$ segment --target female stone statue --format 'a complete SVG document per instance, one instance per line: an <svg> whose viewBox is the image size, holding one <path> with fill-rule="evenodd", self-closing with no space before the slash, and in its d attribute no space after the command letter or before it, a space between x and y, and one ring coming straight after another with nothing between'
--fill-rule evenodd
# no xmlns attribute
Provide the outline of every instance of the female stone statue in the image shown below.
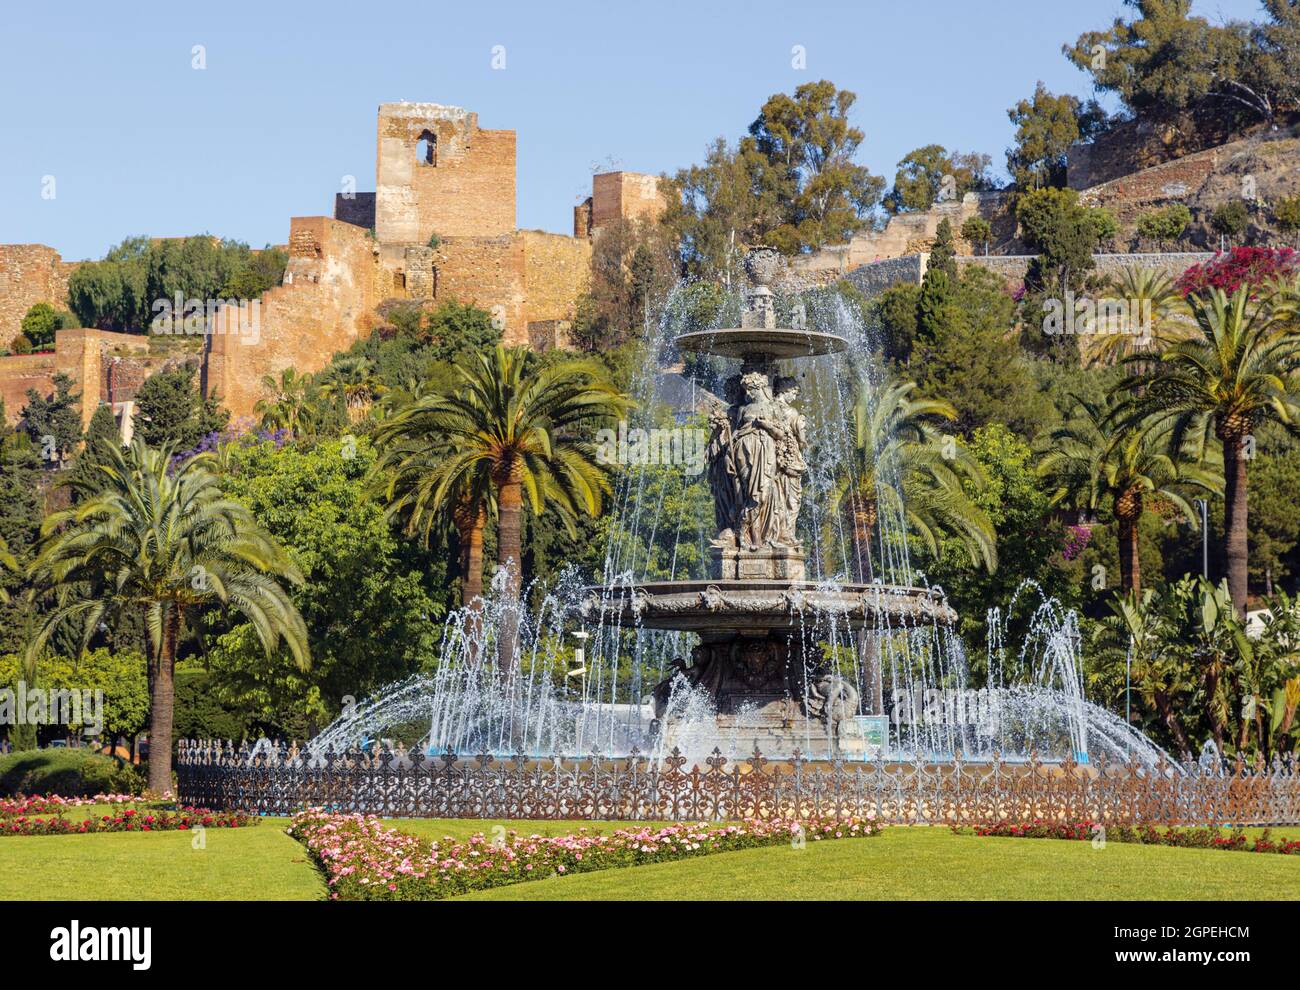
<svg viewBox="0 0 1300 990"><path fill-rule="evenodd" d="M757 371L742 375L741 386L745 401L735 412L736 423L732 441L734 463L740 493L739 534L741 545L748 549L777 545L779 538L779 494L776 483L778 470L777 447L784 434L783 414L773 399L768 376Z"/></svg>
<svg viewBox="0 0 1300 990"><path fill-rule="evenodd" d="M797 378L781 377L776 380L775 397L777 406L783 416L783 433L777 452L778 473L776 482L779 495L779 541L785 545L795 547L799 545L796 529L802 498L802 478L808 469L803 450L805 445L806 419L793 405L800 393Z"/></svg>

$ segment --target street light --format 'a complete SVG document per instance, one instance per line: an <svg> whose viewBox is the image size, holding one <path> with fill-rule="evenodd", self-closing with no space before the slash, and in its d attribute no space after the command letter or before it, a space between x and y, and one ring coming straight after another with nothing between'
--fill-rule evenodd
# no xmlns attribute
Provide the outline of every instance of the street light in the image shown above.
<svg viewBox="0 0 1300 990"><path fill-rule="evenodd" d="M1203 577L1208 581L1208 501L1204 499L1195 499L1194 503L1198 508L1201 518L1202 541L1203 555Z"/></svg>

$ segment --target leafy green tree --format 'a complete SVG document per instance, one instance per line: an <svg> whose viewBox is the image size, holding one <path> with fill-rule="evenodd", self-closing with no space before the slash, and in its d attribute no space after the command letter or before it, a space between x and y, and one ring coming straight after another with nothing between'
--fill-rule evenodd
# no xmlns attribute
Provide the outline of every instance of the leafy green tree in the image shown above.
<svg viewBox="0 0 1300 990"><path fill-rule="evenodd" d="M883 206L891 213L929 210L936 202L946 200L959 201L968 192L994 188L989 173L991 158L983 154L950 152L941 145L931 144L914 150L899 161L893 188L885 198Z"/></svg>
<svg viewBox="0 0 1300 990"><path fill-rule="evenodd" d="M1292 432L1300 432L1300 405L1297 400L1294 372L1300 347L1300 336L1287 331L1292 312L1284 299L1278 307L1267 300L1253 301L1244 287L1229 297L1218 289L1187 299L1195 322L1194 335L1163 348L1152 370L1133 376L1130 385L1132 394L1125 407L1130 422L1152 417L1152 425L1171 424L1175 443L1192 442L1198 455L1208 457L1212 442L1221 445L1225 482L1225 522L1224 545L1228 586L1239 615L1245 615L1248 585L1248 461L1254 455L1255 433L1268 422L1277 424Z"/></svg>
<svg viewBox="0 0 1300 990"><path fill-rule="evenodd" d="M55 393L44 397L34 389L27 390L28 402L22 412L23 425L34 446L38 449L50 468L61 468L82 440L80 405L80 394L72 391L75 382L65 374L59 371L53 378Z"/></svg>
<svg viewBox="0 0 1300 990"><path fill-rule="evenodd" d="M1280 198L1274 205L1273 210L1275 223L1285 233L1294 237L1300 230L1300 195Z"/></svg>
<svg viewBox="0 0 1300 990"><path fill-rule="evenodd" d="M998 566L993 572L971 563L968 551L960 541L941 538L938 558L927 570L930 581L942 584L959 616L959 628L967 643L986 642L989 609L1002 609L1007 619L1008 642L1018 642L1027 630L1029 616L1021 609L1013 614L1008 607L1026 582L1033 582L1041 592L1072 608L1079 602L1084 582L1080 564L1063 558L1065 528L1053 519L1048 488L1036 471L1032 446L1001 423L995 422L975 430L964 446L977 464L984 483L979 486L966 482L968 498L988 517L996 535ZM978 670L984 661L972 656L972 665ZM1031 589L1025 592L1034 602L1038 599Z"/></svg>
<svg viewBox="0 0 1300 990"><path fill-rule="evenodd" d="M21 322L21 331L30 342L35 349L49 348L54 344L56 331L74 325L76 321L72 315L61 313L48 303L40 302L31 305Z"/></svg>
<svg viewBox="0 0 1300 990"><path fill-rule="evenodd" d="M1142 353L1156 344L1171 342L1184 328L1182 298L1172 277L1159 269L1129 265L1107 278L1105 285L1129 306L1129 326L1117 328L1127 332L1100 333L1087 341L1089 360L1094 363L1108 364L1134 354Z"/></svg>
<svg viewBox="0 0 1300 990"><path fill-rule="evenodd" d="M260 251L250 251L242 264L228 278L221 292L223 297L244 300L256 299L271 288L281 285L288 260L287 251L269 245Z"/></svg>
<svg viewBox="0 0 1300 990"><path fill-rule="evenodd" d="M170 444L179 450L195 449L202 439L225 428L230 414L219 406L215 397L200 398L195 382L195 369L188 364L158 372L148 377L136 394L135 433L149 446Z"/></svg>
<svg viewBox="0 0 1300 990"><path fill-rule="evenodd" d="M1086 104L1067 94L1053 95L1040 80L1032 97L1021 101L1007 111L1010 122L1016 126L1015 145L1006 152L1007 168L1021 193L1043 187L1065 187L1068 150L1077 142L1090 139L1106 123L1106 115L1094 100Z"/></svg>
<svg viewBox="0 0 1300 990"><path fill-rule="evenodd" d="M1235 199L1218 205L1211 213L1211 227L1217 233L1230 238L1238 238L1246 231L1250 221L1250 212L1245 202L1239 199Z"/></svg>
<svg viewBox="0 0 1300 990"><path fill-rule="evenodd" d="M928 344L934 344L955 317L951 310L958 274L955 259L955 250L950 222L945 217L937 226L936 239L932 247L926 270L922 280L917 319L917 339Z"/></svg>
<svg viewBox="0 0 1300 990"><path fill-rule="evenodd" d="M1097 91L1115 94L1138 119L1169 121L1180 114L1240 116L1249 119L1274 120L1285 97L1279 88L1283 70L1270 52L1263 50L1252 26L1234 21L1219 26L1191 13L1192 0L1124 0L1136 12L1131 20L1116 18L1109 30L1084 32L1073 45L1064 46L1065 55L1080 69L1091 74ZM1279 4L1272 5L1277 11L1295 15Z"/></svg>
<svg viewBox="0 0 1300 990"><path fill-rule="evenodd" d="M766 234L765 241L787 253L818 249L827 244L843 243L870 224L870 214L883 192L884 180L853 160L865 134L848 123L848 113L857 99L853 92L837 89L833 83L823 80L798 86L793 95L775 94L767 100L748 131L772 178L780 206L781 222Z"/></svg>
<svg viewBox="0 0 1300 990"><path fill-rule="evenodd" d="M96 409L87 428L84 446L74 461L68 480L69 488L81 492L93 490L104 476L100 466L108 463L110 457L109 450L121 446L121 433L111 406L102 403Z"/></svg>
<svg viewBox="0 0 1300 990"><path fill-rule="evenodd" d="M1189 493L1218 494L1222 489L1222 477L1185 457L1185 452L1171 445L1168 431L1145 429L1139 424L1117 425L1115 421L1116 400L1101 404L1079 399L1074 414L1066 423L1046 435L1038 470L1053 483L1052 504L1066 504L1094 518L1103 513L1111 514L1118 526L1121 589L1125 594L1142 590L1138 524L1145 510L1154 500L1164 500L1180 510L1188 520L1197 517L1187 497Z"/></svg>
<svg viewBox="0 0 1300 990"><path fill-rule="evenodd" d="M149 786L159 794L171 793L171 769L174 667L183 624L214 605L244 616L268 653L283 641L301 667L309 664L306 628L277 578L300 584L302 575L275 540L258 525L247 508L225 496L210 468L211 456L198 455L172 468L172 448L151 449L137 438L129 450L114 450L103 485L73 508L50 513L41 529L46 539L31 569L35 583L56 593L57 601L29 646L29 656L37 657L57 628L67 625L79 635L83 651L102 623L121 610L137 610L146 620L151 705Z"/></svg>
<svg viewBox="0 0 1300 990"><path fill-rule="evenodd" d="M279 447L274 443L231 444L230 469L223 483L228 496L247 508L255 522L281 544L305 580L291 591L292 603L302 617L312 664L302 669L291 650L260 650L255 628L244 624L221 636L205 656L218 700L234 710L251 712L261 722L288 734L305 732L337 713L347 696L360 698L386 683L407 676L432 662L440 632L434 622L445 613L445 600L435 595L445 572L434 556L425 561L406 556L368 480L375 464L376 452L366 436Z"/></svg>
<svg viewBox="0 0 1300 990"><path fill-rule="evenodd" d="M16 570L0 566L0 588L5 592L0 597L0 652L20 652L25 645L30 625L34 618L34 606L26 593L31 587L24 574L38 543L44 508L44 497L41 485L42 468L39 453L24 432L0 432L0 537L17 564ZM3 422L4 406L0 399L0 422Z"/></svg>
<svg viewBox="0 0 1300 990"><path fill-rule="evenodd" d="M708 279L717 279L729 285L741 278L741 265L746 245L761 243L769 231L780 225L782 215L777 190L759 179L767 170L767 163L750 138L733 145L719 137L708 149L704 162L678 171L670 184L671 194L663 219L677 245L686 273Z"/></svg>
<svg viewBox="0 0 1300 990"><path fill-rule="evenodd" d="M978 266L966 266L953 286L951 300L933 326L934 339L922 335L918 321L918 340L912 354L911 369L924 393L944 396L958 413L957 426L964 435L997 420L1028 436L1039 428L1042 412L1030 397L1034 395L1028 366L1011 331L1015 321L1015 304L1001 278Z"/></svg>
<svg viewBox="0 0 1300 990"><path fill-rule="evenodd" d="M1042 188L1022 195L1017 199L1016 214L1023 239L1038 254L1027 278L1027 286L1036 291L1051 291L1063 299L1070 292L1081 288L1085 275L1096 265L1093 257L1102 227L1092 210L1079 203L1078 193L1071 189Z"/></svg>
<svg viewBox="0 0 1300 990"><path fill-rule="evenodd" d="M987 255L989 243L992 238L992 228L988 221L980 216L971 216L964 221L960 230L961 236L974 248L982 245Z"/></svg>
<svg viewBox="0 0 1300 990"><path fill-rule="evenodd" d="M1277 584L1300 573L1300 513L1296 513L1296 493L1300 491L1300 450L1293 446L1275 455L1268 449L1258 453L1251 471L1250 509L1248 522L1249 578L1268 595L1272 595Z"/></svg>
<svg viewBox="0 0 1300 990"><path fill-rule="evenodd" d="M498 565L507 570L506 594L517 598L522 580L521 520L525 496L534 515L551 506L563 517L598 514L610 484L605 472L595 461L595 444L589 439L604 419L619 416L628 406L598 366L588 361L567 360L530 373L527 351L498 347L491 356L483 355L459 370L460 383L453 389L425 396L394 418L393 440L440 437L452 452L437 465L429 496L430 504L447 504L452 493L479 490L476 481L485 465L495 494L498 514ZM514 641L508 630L501 638L502 662L513 662Z"/></svg>
<svg viewBox="0 0 1300 990"><path fill-rule="evenodd" d="M886 359L897 364L906 365L910 362L919 328L919 315L921 287L911 283L899 283L885 290L869 303L869 317L878 323L881 331L881 348Z"/></svg>
<svg viewBox="0 0 1300 990"><path fill-rule="evenodd" d="M431 356L434 360L454 364L470 358L475 354L491 351L501 342L501 328L489 313L471 304L462 304L450 299L442 303L426 318L426 332L432 345Z"/></svg>

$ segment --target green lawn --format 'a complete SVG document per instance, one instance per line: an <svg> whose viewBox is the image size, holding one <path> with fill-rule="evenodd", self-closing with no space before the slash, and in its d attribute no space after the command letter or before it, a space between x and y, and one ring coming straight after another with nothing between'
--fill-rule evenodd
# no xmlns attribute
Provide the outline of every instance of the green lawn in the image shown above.
<svg viewBox="0 0 1300 990"><path fill-rule="evenodd" d="M891 828L873 839L811 843L800 852L784 846L722 854L701 859L543 880L470 895L465 899L907 899L1293 899L1300 895L1300 857L1110 844L1098 851L1087 842L959 837L942 828ZM117 834L0 839L0 899L311 899L324 897L324 885L300 844L283 834L285 819L265 819L251 829L207 829L205 850L191 848L192 833ZM393 824L428 837L464 837L479 830L491 834L492 822L405 820ZM580 822L502 822L525 833L557 834L581 827ZM619 823L593 823L590 827L610 829Z"/></svg>

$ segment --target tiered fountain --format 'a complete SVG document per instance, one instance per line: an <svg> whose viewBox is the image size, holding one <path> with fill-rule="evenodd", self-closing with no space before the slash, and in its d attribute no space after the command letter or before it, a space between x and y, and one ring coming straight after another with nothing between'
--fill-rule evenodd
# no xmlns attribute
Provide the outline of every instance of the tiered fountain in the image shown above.
<svg viewBox="0 0 1300 990"><path fill-rule="evenodd" d="M691 331L674 338L678 350L742 361L739 372L726 382L727 404L711 411L706 476L714 500L717 531L711 545L713 578L701 581L668 581L590 589L585 616L607 624L696 633L700 637L689 662L677 660L655 692L658 727L670 744L677 729L671 701L676 691L702 692L714 712L719 740L776 754L801 750L806 756L829 756L862 751L865 730L880 739L881 702L879 664L868 660L865 704L852 680L841 676L820 650L827 622L856 637L861 653L876 655L875 630L929 622L949 623L955 616L942 597L926 589L876 584L823 585L807 581L804 549L796 533L806 464L805 417L797 410L798 379L777 374L776 362L844 352L849 344L837 334L777 327L771 283L781 261L775 249L758 248L748 254L745 267L749 279L739 328Z"/></svg>

